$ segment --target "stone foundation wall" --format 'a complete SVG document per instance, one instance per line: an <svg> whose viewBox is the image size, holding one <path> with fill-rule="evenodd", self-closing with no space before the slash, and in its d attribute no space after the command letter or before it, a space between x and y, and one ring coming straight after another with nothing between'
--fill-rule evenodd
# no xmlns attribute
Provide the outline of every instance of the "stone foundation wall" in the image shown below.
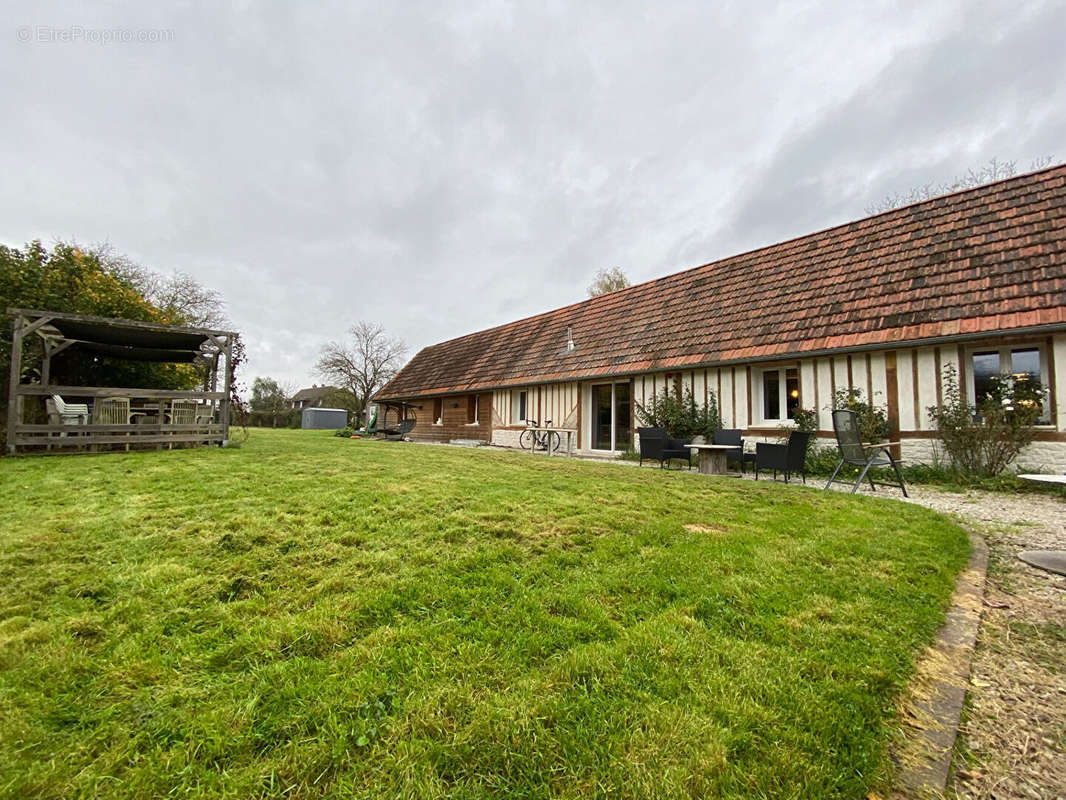
<svg viewBox="0 0 1066 800"><path fill-rule="evenodd" d="M1037 441L1030 444L1019 456L1015 463L1008 467L1009 471L1066 473L1066 442ZM946 458L939 441L932 439L911 439L902 441L901 454L906 463L932 464L937 462L946 463Z"/></svg>
<svg viewBox="0 0 1066 800"><path fill-rule="evenodd" d="M506 428L494 428L492 434L491 444L498 446L514 448L519 448L519 438L521 434L521 430L510 429Z"/></svg>

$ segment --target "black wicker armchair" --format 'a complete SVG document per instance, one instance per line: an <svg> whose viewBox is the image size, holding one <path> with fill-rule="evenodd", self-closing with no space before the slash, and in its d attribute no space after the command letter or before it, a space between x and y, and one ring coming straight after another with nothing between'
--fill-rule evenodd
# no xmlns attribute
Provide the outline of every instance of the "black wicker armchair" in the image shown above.
<svg viewBox="0 0 1066 800"><path fill-rule="evenodd" d="M639 463L642 465L644 459L659 461L661 469L673 459L684 460L687 468L691 468L691 451L687 446L687 441L673 439L668 436L666 431L660 428L638 428L640 455Z"/></svg>
<svg viewBox="0 0 1066 800"><path fill-rule="evenodd" d="M779 471L783 473L787 484L792 473L799 473L806 483L805 466L806 453L809 441L813 434L800 431L792 431L786 444L768 443L760 442L756 443L755 476L757 481L760 470L773 470L775 480Z"/></svg>

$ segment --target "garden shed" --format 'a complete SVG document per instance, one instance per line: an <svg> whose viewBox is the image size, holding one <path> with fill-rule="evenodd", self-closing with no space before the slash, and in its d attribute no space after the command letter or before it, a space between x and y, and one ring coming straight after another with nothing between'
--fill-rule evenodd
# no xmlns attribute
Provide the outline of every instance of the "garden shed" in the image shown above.
<svg viewBox="0 0 1066 800"><path fill-rule="evenodd" d="M321 408L314 407L302 409L301 428L318 430L327 429L339 430L345 428L348 423L348 410L337 408Z"/></svg>

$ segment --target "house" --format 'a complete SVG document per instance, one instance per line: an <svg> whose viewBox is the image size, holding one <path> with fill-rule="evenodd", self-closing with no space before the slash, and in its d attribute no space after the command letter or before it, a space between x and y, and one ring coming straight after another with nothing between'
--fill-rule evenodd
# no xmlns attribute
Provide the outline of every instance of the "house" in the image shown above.
<svg viewBox="0 0 1066 800"><path fill-rule="evenodd" d="M291 400L292 408L296 410L301 410L305 408L320 407L326 394L334 389L334 387L328 386L319 386L315 383L312 387L299 390L293 396Z"/></svg>
<svg viewBox="0 0 1066 800"><path fill-rule="evenodd" d="M579 451L617 452L634 440L635 403L646 403L657 393L690 388L699 401L714 392L726 427L742 428L749 438L776 438L798 408L817 410L819 437L832 439L831 407L834 391L853 386L885 408L905 460L930 461L935 437L926 410L942 396L942 370L954 364L966 399L972 402L990 373L1027 371L1050 389L1042 426L1018 463L1060 471L1066 469L1066 398L1056 385L1066 381L1066 164L925 201L694 268L422 349L375 397L379 401L404 402L418 414L411 438L428 440L475 439L513 447L527 419L576 428Z"/></svg>

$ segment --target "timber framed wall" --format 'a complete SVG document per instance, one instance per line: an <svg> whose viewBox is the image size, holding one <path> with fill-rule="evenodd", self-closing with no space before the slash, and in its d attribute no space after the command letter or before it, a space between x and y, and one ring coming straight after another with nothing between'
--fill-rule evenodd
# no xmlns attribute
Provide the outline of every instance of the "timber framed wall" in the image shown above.
<svg viewBox="0 0 1066 800"><path fill-rule="evenodd" d="M769 370L796 369L799 377L799 407L817 411L819 437L826 446L834 441L831 417L833 394L842 389L857 388L864 397L885 408L894 436L902 442L898 455L910 462L931 463L936 457L936 434L928 418L928 408L941 400L943 392L940 376L947 365L955 366L964 398L972 404L972 359L974 352L1003 348L1037 348L1041 355L1041 381L1049 390L1047 422L1038 426L1034 441L1018 460L1018 466L1066 472L1066 398L1060 395L1066 388L1066 332L1046 332L939 343L917 344L896 349L860 351L807 357L600 378L499 389L493 392L494 421L492 443L514 448L523 425L513 417L515 394L526 391L529 417L541 421L549 415L559 425L578 428L578 450L588 451L589 425L586 391L590 384L631 380L632 403L645 405L664 391L691 390L698 403L706 402L712 393L718 400L724 427L741 429L748 441L777 440L791 423L785 420L764 420L760 411L762 372Z"/></svg>
<svg viewBox="0 0 1066 800"><path fill-rule="evenodd" d="M455 440L467 440L491 443L494 427L493 393L482 392L415 398L408 400L409 407L414 411L416 422L409 435L412 440L429 441L446 443Z"/></svg>

